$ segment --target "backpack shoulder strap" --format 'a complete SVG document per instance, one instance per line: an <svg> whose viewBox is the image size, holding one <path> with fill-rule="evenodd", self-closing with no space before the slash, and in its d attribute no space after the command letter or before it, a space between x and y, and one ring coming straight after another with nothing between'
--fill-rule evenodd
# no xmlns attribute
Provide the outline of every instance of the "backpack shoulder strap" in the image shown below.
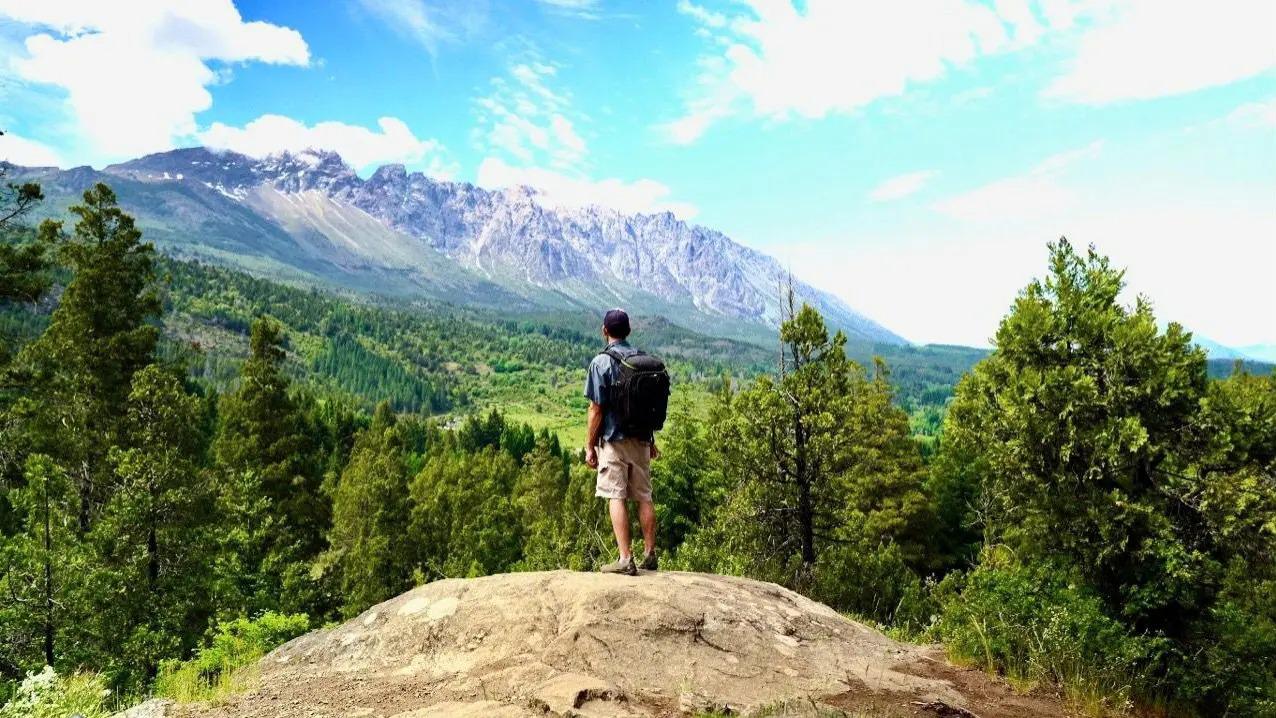
<svg viewBox="0 0 1276 718"><path fill-rule="evenodd" d="M617 362L623 365L627 365L626 358L612 348L610 346L599 352L599 355L607 355ZM636 350L628 356L637 356L645 354L641 350Z"/></svg>

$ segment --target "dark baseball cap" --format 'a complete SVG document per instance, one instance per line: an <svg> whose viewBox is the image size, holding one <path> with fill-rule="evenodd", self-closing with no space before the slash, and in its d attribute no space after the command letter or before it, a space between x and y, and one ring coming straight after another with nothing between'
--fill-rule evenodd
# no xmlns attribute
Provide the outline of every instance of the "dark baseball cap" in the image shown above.
<svg viewBox="0 0 1276 718"><path fill-rule="evenodd" d="M609 336L618 339L622 339L628 336L631 330L629 316L624 310L618 308L610 310L605 314L603 321L603 325Z"/></svg>

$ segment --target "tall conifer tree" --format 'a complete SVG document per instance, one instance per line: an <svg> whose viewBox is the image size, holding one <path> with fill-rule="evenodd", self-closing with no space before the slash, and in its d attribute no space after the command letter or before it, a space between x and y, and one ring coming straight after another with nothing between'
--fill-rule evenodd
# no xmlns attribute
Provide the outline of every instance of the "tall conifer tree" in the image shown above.
<svg viewBox="0 0 1276 718"><path fill-rule="evenodd" d="M408 528L408 471L403 445L394 414L387 401L377 406L371 426L359 434L349 461L341 475L333 496L333 520L329 538L331 547L323 562L337 571L344 615L351 616L406 589L411 581L414 553Z"/></svg>
<svg viewBox="0 0 1276 718"><path fill-rule="evenodd" d="M250 612L273 608L306 612L317 599L308 564L320 553L328 521L328 506L320 491L323 465L314 458L315 444L306 432L305 418L290 394L290 383L283 369L285 353L281 326L273 320L263 317L253 322L250 335L250 355L243 365L238 388L222 397L219 413L221 424L213 449L222 484L220 501L224 512L231 518L233 530L226 534L227 548L224 586L239 597L231 600Z"/></svg>
<svg viewBox="0 0 1276 718"><path fill-rule="evenodd" d="M131 448L114 450L111 457L119 484L90 535L94 560L95 590L89 597L94 609L86 618L92 628L85 633L98 639L100 652L115 658L117 681L137 686L154 677L160 660L188 650L200 636L210 614L208 566L210 557L208 527L213 517L210 488L200 463L204 438L200 430L201 400L184 389L180 378L170 370L153 364L135 375L126 415Z"/></svg>
<svg viewBox="0 0 1276 718"><path fill-rule="evenodd" d="M44 334L25 348L17 361L36 399L27 406L35 427L36 446L57 459L74 479L80 495L80 532L87 532L94 516L110 497L112 480L106 456L112 446L125 444L122 418L133 374L151 362L160 332L152 322L162 309L155 290L154 249L143 241L133 219L118 207L112 189L100 183L83 194L83 203L69 209L78 219L72 236L63 237L61 223L46 220L39 230L43 241L58 244L60 259L73 273Z"/></svg>

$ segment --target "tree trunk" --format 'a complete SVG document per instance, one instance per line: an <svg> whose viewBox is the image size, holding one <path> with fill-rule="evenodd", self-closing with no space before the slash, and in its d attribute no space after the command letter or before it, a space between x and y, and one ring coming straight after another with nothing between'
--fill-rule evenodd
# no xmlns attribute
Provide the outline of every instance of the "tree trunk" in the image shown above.
<svg viewBox="0 0 1276 718"><path fill-rule="evenodd" d="M46 665L53 666L55 652L53 614L54 603L52 594L53 580L52 562L53 558L51 528L51 500L49 494L48 478L46 475L44 485L44 554L43 560L44 577L44 649Z"/></svg>
<svg viewBox="0 0 1276 718"><path fill-rule="evenodd" d="M155 527L153 525L149 528L147 545L148 559L147 575L148 583L148 590L153 600L158 581L159 567L157 536Z"/></svg>
<svg viewBox="0 0 1276 718"><path fill-rule="evenodd" d="M816 559L813 524L814 520L810 486L809 482L804 480L799 485L799 520L801 525L802 559L804 567L809 569L814 566Z"/></svg>
<svg viewBox="0 0 1276 718"><path fill-rule="evenodd" d="M809 471L807 452L807 437L800 410L795 406L794 421L794 458L796 478L798 489L798 517L800 530L802 563L807 570L813 567L816 560L816 553L814 541L814 510L811 493L811 478Z"/></svg>

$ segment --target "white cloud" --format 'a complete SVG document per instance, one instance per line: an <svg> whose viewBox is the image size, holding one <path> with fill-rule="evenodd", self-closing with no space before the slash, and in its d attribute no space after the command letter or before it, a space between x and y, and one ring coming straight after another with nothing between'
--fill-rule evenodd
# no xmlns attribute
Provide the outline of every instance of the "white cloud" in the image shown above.
<svg viewBox="0 0 1276 718"><path fill-rule="evenodd" d="M432 54L436 53L438 44L442 41L451 39L451 33L438 22L433 11L421 0L358 0L362 6L392 29L420 43Z"/></svg>
<svg viewBox="0 0 1276 718"><path fill-rule="evenodd" d="M76 139L100 158L122 158L167 149L196 132L195 115L211 106L212 99L207 87L224 78L209 63L262 62L276 64L308 65L310 51L298 31L264 22L245 22L230 0L172 3L150 0L110 3L97 0L51 0L43 2L0 0L0 16L33 27L25 42L26 57L13 57L1 72L31 83L56 86L66 92L65 106L74 120Z"/></svg>
<svg viewBox="0 0 1276 718"><path fill-rule="evenodd" d="M1075 207L1079 201L1076 191L1060 181L1065 172L1078 163L1097 156L1102 148L1102 142L1097 141L1085 147L1057 154L1047 158L1024 174L1002 179L937 202L933 205L936 210L955 219L971 222L995 223L1044 217Z"/></svg>
<svg viewBox="0 0 1276 718"><path fill-rule="evenodd" d="M1010 49L1042 32L1032 13L1019 1L998 3L1010 15L1004 19L987 6L965 0L898 0L887 3L856 3L843 0L808 0L801 9L788 0L743 0L751 12L729 17L684 0L677 7L708 30L714 52L703 62L684 115L663 127L674 142L685 143L695 140L713 121L743 112L775 119L799 116L818 119L832 113L849 113L883 97L902 94L910 85L934 80L978 57Z"/></svg>
<svg viewBox="0 0 1276 718"><path fill-rule="evenodd" d="M670 198L671 191L666 185L650 179L641 179L631 182L613 178L597 180L569 175L541 168L512 166L497 158L488 157L479 165L477 183L483 186L497 188L510 188L524 186L534 189L537 203L552 207L583 207L595 205L607 207L626 213L652 213L668 211L683 219L691 219L698 210L691 204L674 201Z"/></svg>
<svg viewBox="0 0 1276 718"><path fill-rule="evenodd" d="M681 116L657 126L673 143L692 143L716 122L731 116L752 116L776 120L852 113L883 98L901 95L917 85L933 82L982 58L1046 44L1068 54L1043 93L1067 101L1094 104L1179 94L1238 81L1276 69L1276 4L1268 0L1220 0L1208 3L1173 0L941 0L897 0L885 4L836 0L738 0L722 12L690 0L680 0L676 8L691 19L708 44L689 89Z"/></svg>
<svg viewBox="0 0 1276 718"><path fill-rule="evenodd" d="M199 135L199 139L210 148L231 150L255 157L262 157L281 151L297 152L310 148L333 150L357 170L365 170L380 164L399 163L424 168L428 175L447 179L457 173L457 165L450 160L443 146L435 140L417 138L403 121L388 116L378 120L379 131L339 122L320 122L310 127L294 119L278 115L263 115L241 128L215 123Z"/></svg>
<svg viewBox="0 0 1276 718"><path fill-rule="evenodd" d="M62 160L56 151L40 142L24 138L6 131L0 138L0 161L7 161L15 165L28 166L62 166Z"/></svg>
<svg viewBox="0 0 1276 718"><path fill-rule="evenodd" d="M1276 68L1276 5L1269 0L1215 0L1209 3L1172 0L1133 0L1115 5L1107 15L1083 32L1067 71L1047 88L1046 95L1082 103L1097 104L1175 95L1236 82Z"/></svg>
<svg viewBox="0 0 1276 718"><path fill-rule="evenodd" d="M909 216L894 227L848 228L842 236L774 248L801 276L840 295L846 302L902 334L922 341L986 345L1020 289L1047 271L1045 243L1066 235L1079 249L1091 244L1127 272L1127 303L1142 293L1152 300L1158 319L1176 322L1229 346L1276 342L1265 311L1274 302L1269 275L1276 262L1276 213L1271 206L1271 178L1208 176L1192 170L1179 175L1161 168L1146 168L1119 147L1095 143L1045 158L1030 169L935 203L935 214ZM1176 132L1153 139L1158 146L1182 141Z"/></svg>
<svg viewBox="0 0 1276 718"><path fill-rule="evenodd" d="M729 21L725 14L709 10L688 0L679 0L676 7L678 11L691 17L708 28L719 29L726 27Z"/></svg>
<svg viewBox="0 0 1276 718"><path fill-rule="evenodd" d="M538 0L541 4L566 9L587 9L595 7L598 3L598 0Z"/></svg>
<svg viewBox="0 0 1276 718"><path fill-rule="evenodd" d="M869 192L868 197L872 202L884 202L896 200L912 195L921 190L938 172L934 170L923 170L895 176L884 181Z"/></svg>

